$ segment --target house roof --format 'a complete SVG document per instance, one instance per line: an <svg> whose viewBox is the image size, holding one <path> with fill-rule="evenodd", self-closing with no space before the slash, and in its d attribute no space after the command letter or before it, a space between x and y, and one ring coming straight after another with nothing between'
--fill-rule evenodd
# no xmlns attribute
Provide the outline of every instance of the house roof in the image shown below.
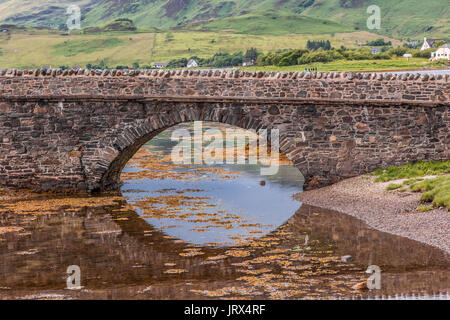
<svg viewBox="0 0 450 320"><path fill-rule="evenodd" d="M443 48L447 48L450 49L450 44L448 43L445 44L440 47L439 48L439 49Z"/></svg>
<svg viewBox="0 0 450 320"><path fill-rule="evenodd" d="M427 45L432 46L434 42L444 40L442 39L431 39L425 38L425 41L429 44Z"/></svg>

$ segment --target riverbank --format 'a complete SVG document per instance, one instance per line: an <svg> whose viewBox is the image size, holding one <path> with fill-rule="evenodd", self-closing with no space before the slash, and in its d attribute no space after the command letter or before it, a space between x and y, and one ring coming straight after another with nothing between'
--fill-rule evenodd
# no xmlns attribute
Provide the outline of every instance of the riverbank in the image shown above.
<svg viewBox="0 0 450 320"><path fill-rule="evenodd" d="M330 186L301 193L294 195L295 199L307 204L337 211L362 219L370 226L378 230L405 237L431 245L450 253L450 212L443 208L438 208L425 212L420 212L416 209L422 204L420 200L421 194L407 191L385 190L391 183L400 183L407 179L384 182L375 182L376 177L365 175L345 180Z"/></svg>

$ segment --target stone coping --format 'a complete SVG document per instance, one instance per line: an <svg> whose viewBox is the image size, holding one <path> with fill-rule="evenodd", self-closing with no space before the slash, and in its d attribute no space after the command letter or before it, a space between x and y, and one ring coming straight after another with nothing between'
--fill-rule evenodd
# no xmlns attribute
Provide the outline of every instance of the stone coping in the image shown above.
<svg viewBox="0 0 450 320"><path fill-rule="evenodd" d="M436 81L449 82L450 75L440 75L412 73L397 74L389 73L343 72L280 72L258 71L254 72L235 70L189 70L185 69L169 70L140 69L136 70L97 69L95 70L84 69L74 70L50 69L33 69L29 70L11 69L0 69L0 77L68 77L72 76L95 77L151 77L170 78L181 77L224 78L263 78L292 80L301 79L324 79L328 80L337 79L355 80L400 81Z"/></svg>

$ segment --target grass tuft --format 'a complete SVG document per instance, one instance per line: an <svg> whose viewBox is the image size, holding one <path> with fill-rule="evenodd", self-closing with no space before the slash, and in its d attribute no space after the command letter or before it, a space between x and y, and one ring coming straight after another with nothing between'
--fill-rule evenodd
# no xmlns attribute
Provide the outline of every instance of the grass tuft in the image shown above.
<svg viewBox="0 0 450 320"><path fill-rule="evenodd" d="M408 164L400 166L396 166L385 169L379 169L372 174L378 176L375 180L377 182L386 182L394 180L403 179L408 179L422 177L430 175L435 175L450 174L450 159L445 161L432 161L428 162L422 161L412 164Z"/></svg>
<svg viewBox="0 0 450 320"><path fill-rule="evenodd" d="M398 184L392 183L387 186L387 190L395 190L400 188L401 186L402 188L402 184Z"/></svg>
<svg viewBox="0 0 450 320"><path fill-rule="evenodd" d="M400 183L392 183L387 186L387 190L398 190L404 193L409 186L410 191L422 193L420 200L424 202L431 202L434 207L444 207L450 211L450 160L445 161L436 161L426 162L422 161L414 164L409 164L401 166L396 166L385 169L378 169L371 174L377 177L375 182L385 182L402 179L408 179ZM421 210L426 210L427 206L422 206L417 209L422 212ZM422 178L429 175L436 176L436 178Z"/></svg>
<svg viewBox="0 0 450 320"><path fill-rule="evenodd" d="M427 212L432 210L435 208L432 206L419 206L417 209L417 211L422 212Z"/></svg>
<svg viewBox="0 0 450 320"><path fill-rule="evenodd" d="M424 192L421 196L421 201L427 202L431 202L434 206L439 207L446 207L450 212L450 175L446 175L432 179L428 179L415 183L410 186L411 190L415 192Z"/></svg>

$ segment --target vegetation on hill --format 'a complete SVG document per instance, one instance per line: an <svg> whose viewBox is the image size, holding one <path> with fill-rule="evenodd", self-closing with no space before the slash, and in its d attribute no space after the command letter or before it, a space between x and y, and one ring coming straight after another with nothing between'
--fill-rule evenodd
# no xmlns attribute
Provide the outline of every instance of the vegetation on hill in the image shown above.
<svg viewBox="0 0 450 320"><path fill-rule="evenodd" d="M55 49L51 52L54 55L62 55L66 57L76 56L77 54L84 53L92 53L97 51L101 51L110 48L112 48L124 45L124 40L116 38L105 38L105 39L73 40L64 41L64 42L56 44L51 48Z"/></svg>
<svg viewBox="0 0 450 320"><path fill-rule="evenodd" d="M397 38L408 37L420 37L427 35L436 37L450 35L450 26L449 22L450 8L447 1L439 0L429 0L425 2L421 0L292 0L236 0L232 1L214 0L123 0L119 1L101 0L82 0L75 2L67 0L1 0L0 5L0 21L13 24L37 26L57 29L65 24L67 19L66 11L69 5L79 5L82 13L82 28L96 27L118 18L127 18L133 20L137 27L154 27L166 30L172 28L200 28L206 30L219 30L230 29L236 32L253 34L318 33L341 32L351 30L367 30L366 22L369 15L366 8L370 5L378 5L381 9L381 29L371 31Z"/></svg>
<svg viewBox="0 0 450 320"><path fill-rule="evenodd" d="M237 34L225 32L195 32L191 31L147 32L69 33L62 31L41 30L30 28L21 30L11 30L7 33L0 33L0 50L4 53L0 58L0 66L4 68L33 68L50 65L55 66L65 65L70 66L78 65L83 66L89 63L98 65L102 59L110 66L127 65L137 61L140 65L148 65L155 62L168 62L174 59L188 58L194 56L201 58L209 58L215 53L232 53L240 51L245 52L252 47L256 48L259 52L273 52L280 48L300 49L306 47L308 41L330 40L332 47L344 46L348 48L355 48L369 40L376 40L379 36L363 31L359 32L313 35L290 34L286 35L254 35L250 37L244 34ZM399 45L399 41L392 39L385 39ZM108 42L108 38L119 39Z"/></svg>
<svg viewBox="0 0 450 320"><path fill-rule="evenodd" d="M278 50L275 52L271 52L264 55L259 55L257 61L257 65L262 66L268 66L272 65L280 67L287 66L311 64L312 63L326 63L339 60L343 61L344 60L388 60L394 57L401 57L406 53L410 53L413 57L429 59L432 49L421 51L418 49L410 49L403 47L389 48L389 47L375 54L367 47L363 47L356 49L348 49L342 46L340 49L331 48L326 42L320 41L316 44L309 42L308 47L314 49L306 50ZM441 61L437 63L445 63ZM325 50L321 48L326 48Z"/></svg>
<svg viewBox="0 0 450 320"><path fill-rule="evenodd" d="M215 31L226 30L236 33L253 34L257 35L266 34L277 35L293 33L298 34L319 34L343 32L352 32L356 29L341 24L323 19L318 19L304 16L289 14L284 14L277 12L268 12L263 14L249 14L217 20L209 23L202 24L195 29Z"/></svg>
<svg viewBox="0 0 450 320"><path fill-rule="evenodd" d="M316 0L314 4L302 13L311 17L327 19L362 30L367 30L367 7L370 5L376 5L380 7L381 11L381 30L371 30L371 31L398 39L410 37L415 37L419 39L424 36L433 37L447 37L450 33L450 7L448 1L438 0L430 0L426 1L418 0L402 0L398 1L384 0Z"/></svg>
<svg viewBox="0 0 450 320"><path fill-rule="evenodd" d="M83 29L83 33L97 33L108 32L129 31L134 31L138 30L134 23L131 19L124 18L120 18L113 21L109 23L96 27L90 27Z"/></svg>

